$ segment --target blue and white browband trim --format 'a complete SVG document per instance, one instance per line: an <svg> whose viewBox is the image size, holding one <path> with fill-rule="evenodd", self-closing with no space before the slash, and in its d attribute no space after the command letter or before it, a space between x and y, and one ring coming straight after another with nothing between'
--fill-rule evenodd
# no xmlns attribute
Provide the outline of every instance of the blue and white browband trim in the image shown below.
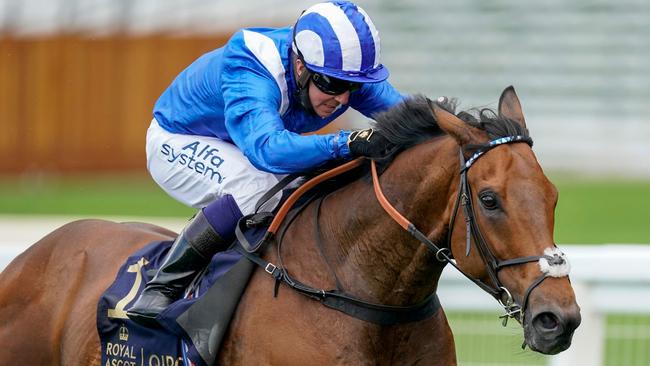
<svg viewBox="0 0 650 366"><path fill-rule="evenodd" d="M532 146L532 143L530 137L523 136L520 135L510 136L503 137L490 141L486 147L478 151L468 159L465 163L464 170L468 169L478 158L488 151L497 146L510 143L519 142L525 142Z"/></svg>

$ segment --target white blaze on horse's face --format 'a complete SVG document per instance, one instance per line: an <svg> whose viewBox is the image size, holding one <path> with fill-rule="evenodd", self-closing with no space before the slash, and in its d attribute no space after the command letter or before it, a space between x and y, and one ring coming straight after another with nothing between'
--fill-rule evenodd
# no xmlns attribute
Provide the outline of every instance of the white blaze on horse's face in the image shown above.
<svg viewBox="0 0 650 366"><path fill-rule="evenodd" d="M566 256L559 248L555 247L549 247L544 250L544 254L548 256L554 258L550 260L546 258L540 258L538 262L541 272L546 274L551 277L556 277L556 278L568 276L570 271L570 264Z"/></svg>

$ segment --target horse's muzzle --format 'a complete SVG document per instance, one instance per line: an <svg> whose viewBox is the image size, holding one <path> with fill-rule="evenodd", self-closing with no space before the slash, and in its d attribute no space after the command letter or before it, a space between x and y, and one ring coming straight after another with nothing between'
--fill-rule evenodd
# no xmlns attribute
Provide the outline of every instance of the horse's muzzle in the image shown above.
<svg viewBox="0 0 650 366"><path fill-rule="evenodd" d="M580 325L581 319L580 311L578 305L574 305L564 308L558 308L554 306L548 305L542 308L533 310L529 308L526 315L526 321L524 325L524 334L526 344L533 350L545 354L556 354L565 350L570 346L575 329Z"/></svg>

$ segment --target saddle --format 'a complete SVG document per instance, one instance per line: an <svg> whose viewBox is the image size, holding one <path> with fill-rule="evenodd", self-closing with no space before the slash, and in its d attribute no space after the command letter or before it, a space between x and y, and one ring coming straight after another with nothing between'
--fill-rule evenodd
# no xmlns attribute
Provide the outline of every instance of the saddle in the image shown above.
<svg viewBox="0 0 650 366"><path fill-rule="evenodd" d="M153 329L141 327L128 319L124 310L125 306L137 296L142 283L146 283L156 270L141 271L142 267L149 264L156 268L173 242L153 243L133 254L121 268L116 281L101 297L98 307L98 328L102 349L102 365L137 365L146 361L162 365L193 365L210 366L214 365L222 341L238 303L256 266L261 268L275 279L274 296L277 296L279 285L284 284L296 292L318 301L323 305L359 319L380 325L392 325L422 320L431 316L441 307L435 292L419 303L409 306L394 306L371 303L348 295L344 289L337 288L332 290L314 288L291 277L282 264L279 250L285 230L308 204L365 173L365 169L354 169L361 166L364 160L357 159L313 177L293 191L285 198L278 212L257 212L267 198L272 197L288 183L297 177L288 176L264 196L256 206L256 213L241 218L236 229L236 240L227 251L216 254L206 270L190 285L185 298L175 302L159 315L157 319L163 329ZM277 241L279 264L266 262L260 254L269 242ZM121 278L133 278L131 288Z"/></svg>
<svg viewBox="0 0 650 366"><path fill-rule="evenodd" d="M256 205L256 213L245 216L238 223L235 240L229 250L216 254L207 268L189 286L185 296L168 307L157 319L163 328L153 329L144 327L128 319L124 310L130 302L134 300L162 263L173 241L153 242L131 255L120 269L114 282L102 295L98 304L97 321L102 353L102 365L137 365L144 364L213 366L221 344L240 299L256 266L260 265L277 280L281 272L277 269L261 263L260 254L277 233L281 234L304 207L316 198L345 184L355 177L340 175L361 165L362 160L355 160L322 174L317 174L306 183L293 190L284 192L282 204L276 212L258 212L268 198L272 197L289 183L301 177L297 175L287 176L275 187L264 195Z"/></svg>

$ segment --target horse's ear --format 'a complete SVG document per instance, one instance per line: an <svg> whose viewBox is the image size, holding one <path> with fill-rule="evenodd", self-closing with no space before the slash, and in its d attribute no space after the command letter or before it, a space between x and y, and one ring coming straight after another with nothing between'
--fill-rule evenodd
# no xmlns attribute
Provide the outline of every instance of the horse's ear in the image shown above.
<svg viewBox="0 0 650 366"><path fill-rule="evenodd" d="M508 86L502 93L499 102L498 111L499 109L499 115L515 121L525 127L526 125L520 102L518 97L513 86Z"/></svg>
<svg viewBox="0 0 650 366"><path fill-rule="evenodd" d="M472 143L476 143L481 140L480 130L476 129L460 119L458 117L439 106L434 102L430 103L434 117L439 127L454 138L458 143L459 145L463 146Z"/></svg>

